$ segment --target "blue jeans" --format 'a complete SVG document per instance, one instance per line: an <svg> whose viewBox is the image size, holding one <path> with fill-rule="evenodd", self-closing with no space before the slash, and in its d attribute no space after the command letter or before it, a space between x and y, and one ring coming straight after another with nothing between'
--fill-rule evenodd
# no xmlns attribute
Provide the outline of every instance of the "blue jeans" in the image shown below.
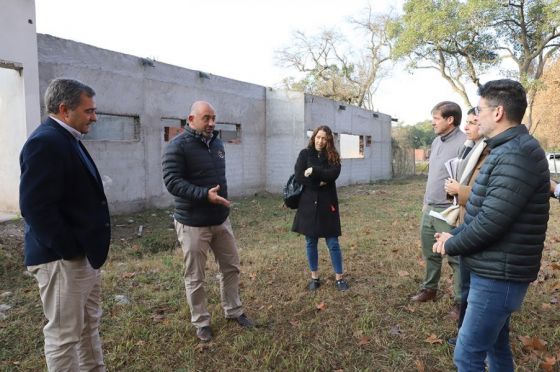
<svg viewBox="0 0 560 372"><path fill-rule="evenodd" d="M325 238L327 246L329 250L332 265L334 270L336 274L343 274L342 262L342 258L338 237L328 237ZM318 251L317 246L318 242L318 238L314 237L306 236L306 248L309 267L311 271L318 271Z"/></svg>
<svg viewBox="0 0 560 372"><path fill-rule="evenodd" d="M490 279L481 277L471 271L470 278L470 288L468 296L468 304L464 320L460 329L454 354L454 360L459 372L477 371L485 371L485 358L488 357L489 371L496 372L514 371L513 359L509 339L509 323L512 312L519 310L526 294L529 283Z"/></svg>
<svg viewBox="0 0 560 372"><path fill-rule="evenodd" d="M470 271L464 263L464 258L459 256L459 263L461 282L461 294L460 313L458 321L458 329L460 329L464 319L468 302L468 295L470 287Z"/></svg>

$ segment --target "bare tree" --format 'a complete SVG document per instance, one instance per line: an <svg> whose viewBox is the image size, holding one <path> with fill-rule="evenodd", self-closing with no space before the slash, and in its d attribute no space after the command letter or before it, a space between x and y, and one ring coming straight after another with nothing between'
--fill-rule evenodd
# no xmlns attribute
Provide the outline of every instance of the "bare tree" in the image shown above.
<svg viewBox="0 0 560 372"><path fill-rule="evenodd" d="M333 29L326 29L311 37L300 31L294 32L291 44L277 51L276 56L277 63L281 66L294 69L302 74L302 78L288 77L283 82L286 88L321 96L345 102L369 109L373 109L373 94L381 78L384 74L383 65L391 59L391 40L388 30L391 20L390 15L375 15L370 6L363 17L350 19L350 23L360 33L365 36L365 45L359 49L351 45L341 33Z"/></svg>

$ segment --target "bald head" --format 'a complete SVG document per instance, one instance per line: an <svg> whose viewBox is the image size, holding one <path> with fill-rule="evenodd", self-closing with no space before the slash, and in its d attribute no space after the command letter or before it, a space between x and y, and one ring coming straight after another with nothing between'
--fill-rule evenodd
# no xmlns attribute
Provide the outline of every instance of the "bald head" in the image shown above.
<svg viewBox="0 0 560 372"><path fill-rule="evenodd" d="M205 137L209 138L212 136L215 126L215 122L216 116L214 107L209 103L205 101L197 101L192 104L190 112L188 119L189 127Z"/></svg>
<svg viewBox="0 0 560 372"><path fill-rule="evenodd" d="M191 106L190 111L190 115L193 115L198 113L202 110L209 108L215 111L214 107L209 103L205 101L195 101Z"/></svg>

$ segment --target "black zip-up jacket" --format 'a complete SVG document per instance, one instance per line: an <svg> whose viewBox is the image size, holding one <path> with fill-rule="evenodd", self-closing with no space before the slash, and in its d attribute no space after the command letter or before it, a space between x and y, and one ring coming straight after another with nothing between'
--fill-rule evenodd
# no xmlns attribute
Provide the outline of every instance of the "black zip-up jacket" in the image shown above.
<svg viewBox="0 0 560 372"><path fill-rule="evenodd" d="M538 275L549 215L549 175L548 165L544 152L537 141L529 134L525 125L520 124L505 131L486 141L491 151L486 159L474 184L466 206L465 223L451 232L454 236L445 243L446 253L452 256L461 255L464 263L469 270L482 277L493 279L527 282L534 281Z"/></svg>
<svg viewBox="0 0 560 372"><path fill-rule="evenodd" d="M185 225L199 227L221 225L229 215L229 208L222 205L215 204L208 202L208 189L220 185L219 195L227 199L227 188L224 147L222 141L217 137L218 132L214 131L212 138L207 143L202 135L201 136L188 126L183 133L175 137L166 147L162 159L163 179L167 189L175 197L175 209L174 216L177 221Z"/></svg>

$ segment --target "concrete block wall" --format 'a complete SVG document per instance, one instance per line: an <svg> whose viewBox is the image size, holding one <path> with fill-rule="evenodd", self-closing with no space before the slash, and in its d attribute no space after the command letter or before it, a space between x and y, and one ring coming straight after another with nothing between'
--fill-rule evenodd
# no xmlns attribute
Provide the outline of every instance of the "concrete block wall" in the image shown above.
<svg viewBox="0 0 560 372"><path fill-rule="evenodd" d="M333 101L322 97L307 95L305 113L305 131L312 130L320 125L328 125L335 133L356 135L371 136L372 142L370 146L364 147L364 158L343 159L341 174L337 182L339 186L360 183L365 183L382 179L390 179L392 175L391 164L392 160L391 143L391 116L366 110L340 102Z"/></svg>
<svg viewBox="0 0 560 372"><path fill-rule="evenodd" d="M39 123L39 83L37 62L35 5L33 0L1 0L0 5L0 178L0 212L18 213L19 209L19 153L28 136Z"/></svg>
<svg viewBox="0 0 560 372"><path fill-rule="evenodd" d="M306 104L303 93L284 90L275 90L269 87L267 90L266 110L267 114L266 119L266 191L273 193L280 193L288 178L294 171L294 165L298 155L302 148L306 145L305 118L304 113Z"/></svg>
<svg viewBox="0 0 560 372"><path fill-rule="evenodd" d="M225 144L228 189L231 197L246 195L264 191L279 193L291 172L299 152L307 143L306 131L314 129L318 124L328 124L335 132L372 136L372 146L365 148L365 159L345 159L339 185L370 181L391 176L390 117L380 113L375 118L372 112L347 105L345 110L340 110L338 102L297 92L278 90L217 76L111 51L72 41L39 34L38 38L40 94L44 92L51 79L64 76L81 80L95 89L98 112L107 114L137 116L140 123L139 138L119 141L93 140L85 143L107 183L106 189L112 213L121 213L151 207L165 207L172 204L172 199L163 185L161 170L161 155L164 148L164 127L186 118L192 102L202 99L211 102L217 110L217 122L241 124L241 140Z"/></svg>
<svg viewBox="0 0 560 372"><path fill-rule="evenodd" d="M192 102L205 99L216 107L218 122L241 123L242 142L225 144L228 184L231 197L262 191L265 179L263 158L265 151L264 134L265 108L265 87L212 75L207 78L200 77L199 72L153 61L153 66L143 64L140 58L46 35L38 34L38 40L40 79L40 92L44 92L50 80L63 76L79 79L96 90L96 101L99 113L140 116L140 139L128 141L84 141L105 179L110 179L106 190L113 212L123 212L153 206L162 207L170 204L172 200L162 182L161 169L161 155L165 144L163 140L164 118L186 118Z"/></svg>

